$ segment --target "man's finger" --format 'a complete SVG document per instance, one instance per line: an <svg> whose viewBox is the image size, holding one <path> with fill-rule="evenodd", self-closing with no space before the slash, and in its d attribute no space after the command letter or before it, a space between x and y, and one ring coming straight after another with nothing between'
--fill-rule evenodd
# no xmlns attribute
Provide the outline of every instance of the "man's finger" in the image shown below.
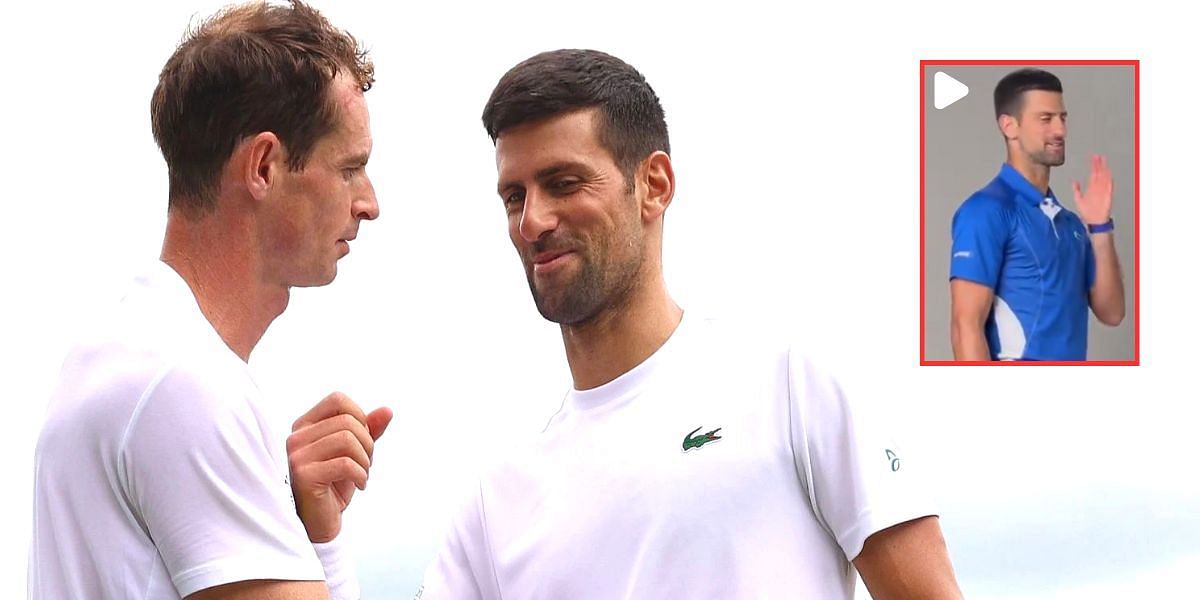
<svg viewBox="0 0 1200 600"><path fill-rule="evenodd" d="M311 409L293 423L293 431L335 415L342 414L350 415L362 423L366 424L366 417L361 408L346 395L340 392L332 392Z"/></svg>
<svg viewBox="0 0 1200 600"><path fill-rule="evenodd" d="M393 418L393 413L391 409L386 407L379 407L366 416L366 424L372 439L377 440L381 437Z"/></svg>
<svg viewBox="0 0 1200 600"><path fill-rule="evenodd" d="M289 464L302 465L324 461L339 457L348 457L360 464L365 470L370 468L371 461L370 454L355 434L347 430L339 430L312 443L299 448L289 453Z"/></svg>
<svg viewBox="0 0 1200 600"><path fill-rule="evenodd" d="M322 438L342 430L349 431L355 435L369 455L373 452L373 441L366 426L349 414L338 414L313 424L306 425L292 433L287 439L287 450L290 456L294 451L313 443Z"/></svg>
<svg viewBox="0 0 1200 600"><path fill-rule="evenodd" d="M318 486L333 485L342 481L352 482L359 489L365 489L368 477L367 471L356 461L348 457L343 456L324 461L309 463L297 469L293 477L296 481Z"/></svg>

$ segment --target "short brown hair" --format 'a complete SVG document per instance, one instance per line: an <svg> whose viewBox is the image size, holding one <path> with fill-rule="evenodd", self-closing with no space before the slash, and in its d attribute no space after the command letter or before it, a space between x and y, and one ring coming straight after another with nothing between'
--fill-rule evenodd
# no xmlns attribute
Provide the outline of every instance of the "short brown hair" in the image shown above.
<svg viewBox="0 0 1200 600"><path fill-rule="evenodd" d="M669 138L663 110L658 97L642 75L628 63L599 50L562 49L538 54L514 66L500 79L487 102L482 116L483 124L493 142L507 129L526 123L597 106L601 115L598 132L601 144L611 155L625 177L627 186L632 189L632 174L639 163L656 150L670 154Z"/></svg>
<svg viewBox="0 0 1200 600"><path fill-rule="evenodd" d="M190 30L161 71L151 103L152 131L167 163L169 175L169 207L197 217L215 209L221 170L241 139L269 130L280 138L288 154L288 166L292 171L302 170L315 143L334 128L337 115L329 93L332 81L343 71L365 92L374 82L374 67L353 36L332 26L319 12L298 0L291 0L289 7L256 2L227 7Z"/></svg>

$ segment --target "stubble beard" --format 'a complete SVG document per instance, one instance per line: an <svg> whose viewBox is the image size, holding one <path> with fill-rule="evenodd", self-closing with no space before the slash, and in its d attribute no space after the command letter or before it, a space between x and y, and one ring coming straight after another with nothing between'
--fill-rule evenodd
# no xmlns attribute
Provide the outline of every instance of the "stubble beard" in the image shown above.
<svg viewBox="0 0 1200 600"><path fill-rule="evenodd" d="M1061 166L1065 163L1066 153L1065 140L1063 140L1063 146L1061 152L1057 154L1044 144L1040 150L1029 154L1030 161L1035 164L1048 167L1057 167Z"/></svg>
<svg viewBox="0 0 1200 600"><path fill-rule="evenodd" d="M603 243L590 247L580 244L573 245L574 255L580 262L577 274L560 284L557 291L542 292L537 287L531 261L526 261L525 267L529 286L539 313L547 320L562 325L577 325L590 320L606 310L618 309L627 304L636 287L644 259L642 245L635 235L612 238Z"/></svg>

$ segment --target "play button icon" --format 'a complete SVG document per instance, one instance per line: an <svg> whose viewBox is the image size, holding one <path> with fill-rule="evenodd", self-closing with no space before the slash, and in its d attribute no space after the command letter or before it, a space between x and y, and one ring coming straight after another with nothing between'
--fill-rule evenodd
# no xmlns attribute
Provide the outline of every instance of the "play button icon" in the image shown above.
<svg viewBox="0 0 1200 600"><path fill-rule="evenodd" d="M969 89L966 85L943 72L935 72L934 79L934 107L939 110L944 109L959 100L968 95Z"/></svg>

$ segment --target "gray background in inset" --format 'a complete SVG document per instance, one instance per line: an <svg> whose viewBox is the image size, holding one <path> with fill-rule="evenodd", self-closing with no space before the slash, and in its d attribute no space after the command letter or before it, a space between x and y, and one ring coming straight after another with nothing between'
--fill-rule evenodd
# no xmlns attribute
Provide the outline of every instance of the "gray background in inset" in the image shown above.
<svg viewBox="0 0 1200 600"><path fill-rule="evenodd" d="M1005 146L994 117L993 88L1003 76L1024 66L953 66L927 65L924 70L925 102L925 356L925 360L953 360L950 338L949 257L952 215L968 196L994 178L1005 159ZM1064 206L1077 213L1071 182L1086 183L1092 153L1106 156L1114 179L1113 217L1116 225L1116 246L1124 278L1127 316L1118 327L1109 328L1090 316L1087 360L1132 360L1134 356L1134 213L1134 66L1037 66L1057 75L1062 82L1067 113L1066 164L1051 170L1051 188ZM933 79L939 70L969 86L968 96L941 110L934 109Z"/></svg>

